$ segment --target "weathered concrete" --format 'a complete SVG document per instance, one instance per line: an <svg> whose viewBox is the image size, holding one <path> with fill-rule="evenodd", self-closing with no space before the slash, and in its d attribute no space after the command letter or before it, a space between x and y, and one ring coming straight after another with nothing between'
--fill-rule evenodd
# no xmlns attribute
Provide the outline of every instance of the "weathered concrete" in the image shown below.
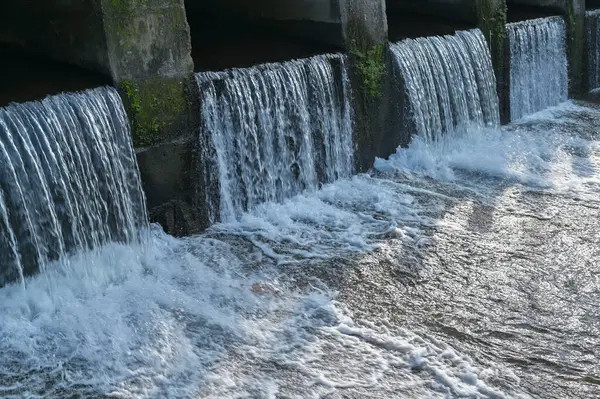
<svg viewBox="0 0 600 399"><path fill-rule="evenodd" d="M376 156L386 157L393 153L397 146L408 143L409 138L402 136L400 125L401 115L397 112L402 98L398 83L393 78L392 57L387 38L387 20L384 0L340 0L340 11L343 33L344 45L348 52L350 61L350 71L354 117L354 136L356 169L361 172L371 167Z"/></svg>
<svg viewBox="0 0 600 399"><path fill-rule="evenodd" d="M586 54L586 58L584 68L584 87L586 93L596 89L600 86L598 83L598 78L600 70L600 66L598 60L600 45L598 36L598 32L600 17L597 11L586 13L585 23L586 37L586 46L585 50Z"/></svg>
<svg viewBox="0 0 600 399"><path fill-rule="evenodd" d="M475 4L476 0L420 0L416 1L412 0L387 0L387 5L388 13L403 12L408 12L441 17L468 23L473 23L477 17Z"/></svg>
<svg viewBox="0 0 600 399"><path fill-rule="evenodd" d="M140 3L133 0L102 0L102 14L108 59L113 80L120 88L126 103L132 124L136 146L151 145L185 133L190 108L189 103L195 99L188 96L187 87L190 83L193 70L190 36L183 1L161 0L150 0Z"/></svg>
<svg viewBox="0 0 600 399"><path fill-rule="evenodd" d="M141 3L134 0L102 0L102 12L111 76L120 89L132 126L134 144L139 148L138 159L149 208L151 220L160 222L165 230L173 234L185 234L193 231L198 222L192 206L191 193L194 178L189 171L193 170L194 137L196 130L198 96L193 76L190 35L183 0L147 0Z"/></svg>
<svg viewBox="0 0 600 399"><path fill-rule="evenodd" d="M110 76L110 68L103 27L101 2L93 0L31 0L29 1L6 1L0 2L0 41L6 43L17 45L31 52L39 53L53 58L89 68Z"/></svg>
<svg viewBox="0 0 600 399"><path fill-rule="evenodd" d="M507 123L510 118L509 91L510 84L509 79L509 71L508 42L506 33L507 11L507 7L506 0L476 0L475 7L477 18L477 25L481 30L486 38L489 47L497 83L497 91L499 100L501 123Z"/></svg>
<svg viewBox="0 0 600 399"><path fill-rule="evenodd" d="M131 122L134 144L141 149L138 155L145 189L152 208L160 209L163 204L182 203L188 200L191 183L181 181L187 179L193 167L191 157L181 156L181 145L175 148L169 143L182 137L192 137L196 130L194 124L197 119L197 94L194 90L190 35L183 0L32 0L25 2L3 2L0 6L0 41L16 45L32 53L40 54L107 74L120 91ZM188 148L190 153L194 141L185 138ZM169 164L160 167L159 159ZM151 209L152 216L158 214Z"/></svg>
<svg viewBox="0 0 600 399"><path fill-rule="evenodd" d="M186 6L189 18L194 18L201 13L208 13L218 15L229 15L232 21L238 19L250 21L257 25L268 26L289 34L341 47L343 43L341 24L340 1L336 0L288 0L284 1L274 0L208 0L202 1L186 0Z"/></svg>
<svg viewBox="0 0 600 399"><path fill-rule="evenodd" d="M569 93L571 97L580 97L584 92L584 80L585 40L585 0L566 0L565 12L568 30L567 35L567 42L569 62Z"/></svg>
<svg viewBox="0 0 600 399"><path fill-rule="evenodd" d="M146 195L150 219L161 224L166 231L177 236L187 235L199 232L207 226L208 222L203 212L203 204L198 204L195 200L196 183L200 180L195 174L197 170L195 166L197 161L195 142L195 137L189 136L156 146L142 149L137 151L137 159Z"/></svg>

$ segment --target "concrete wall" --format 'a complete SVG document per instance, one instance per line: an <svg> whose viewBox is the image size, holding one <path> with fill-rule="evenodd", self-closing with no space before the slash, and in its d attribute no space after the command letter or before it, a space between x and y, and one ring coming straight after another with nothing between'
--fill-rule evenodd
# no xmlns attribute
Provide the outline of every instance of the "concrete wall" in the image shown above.
<svg viewBox="0 0 600 399"><path fill-rule="evenodd" d="M91 0L31 0L27 1L0 1L0 42L17 45L30 51L95 70L107 75L111 75L103 26L101 5L99 1Z"/></svg>
<svg viewBox="0 0 600 399"><path fill-rule="evenodd" d="M357 170L370 168L375 156L389 156L399 144L407 144L409 139L400 128L403 91L394 75L388 43L388 13L417 13L465 22L481 28L489 44L498 82L498 93L504 110L508 91L505 23L507 16L507 0L202 0L118 0L30 0L3 2L0 6L0 42L11 43L41 54L98 71L110 77L121 93L130 118L141 171L153 219L161 221L172 232L183 234L195 231L203 224L202 212L192 205L191 192L202 189L194 186L196 165L195 148L199 109L197 88L193 79L189 20L200 13L215 12L233 16L289 33L341 46L349 54ZM563 14L568 24L568 39L571 95L581 92L583 67L585 2L581 0L509 0L508 7L535 6Z"/></svg>
<svg viewBox="0 0 600 399"><path fill-rule="evenodd" d="M210 0L203 2L209 5L252 17L280 20L307 20L319 22L336 23L340 23L340 8L337 0L288 0L284 1L276 0L255 0L251 1L243 0Z"/></svg>
<svg viewBox="0 0 600 399"><path fill-rule="evenodd" d="M585 6L587 10L598 9L600 9L600 0L586 0L585 2Z"/></svg>
<svg viewBox="0 0 600 399"><path fill-rule="evenodd" d="M397 82L393 79L392 55L389 49L385 0L339 0L344 45L350 60L350 78L352 90L352 99L356 170L364 171L371 167L376 156L386 157L393 153L398 145L407 144L408 139L398 127L401 116L396 111L400 99Z"/></svg>
<svg viewBox="0 0 600 399"><path fill-rule="evenodd" d="M475 0L387 0L387 4L388 12L412 12L457 20L458 21L476 23L476 17Z"/></svg>
<svg viewBox="0 0 600 399"><path fill-rule="evenodd" d="M4 2L0 3L0 41L22 47L28 51L98 71L108 76L121 93L131 123L134 143L138 149L138 157L144 185L152 208L161 209L167 204L182 204L189 200L191 183L187 171L193 169L193 141L188 138L195 134L195 123L198 117L197 102L198 96L194 89L190 35L183 0L29 0ZM159 167L155 166L159 158L165 162ZM157 220L163 217L151 209ZM173 140L179 144L173 147Z"/></svg>
<svg viewBox="0 0 600 399"><path fill-rule="evenodd" d="M309 39L337 46L343 45L340 9L340 2L336 0L288 0L284 1L272 0L205 0L201 1L195 0L185 0L189 20L200 20L201 14L206 13L223 16L233 24L239 21L249 22L258 26L273 28L290 35Z"/></svg>

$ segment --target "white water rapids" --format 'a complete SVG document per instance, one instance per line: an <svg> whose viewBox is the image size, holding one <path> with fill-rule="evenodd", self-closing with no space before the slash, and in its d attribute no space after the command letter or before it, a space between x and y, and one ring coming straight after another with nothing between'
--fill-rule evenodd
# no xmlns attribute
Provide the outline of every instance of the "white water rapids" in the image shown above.
<svg viewBox="0 0 600 399"><path fill-rule="evenodd" d="M596 207L600 185L600 144L596 132L590 130L600 119L597 111L568 104L506 129L480 129L466 131L433 143L417 138L408 149L401 149L388 160L378 160L377 171L330 183L317 192L297 195L280 203L264 203L234 222L216 225L203 235L180 240L168 237L153 228L147 242L133 245L111 244L92 254L84 253L48 265L45 273L28 279L26 291L19 283L0 289L0 393L5 397L45 396L124 397L348 397L528 397L535 391L525 381L532 375L491 355L485 345L475 352L469 345L458 346L451 336L437 335L424 324L391 319L384 313L362 314L345 285L365 263L374 272L386 262L386 251L399 251L400 259L427 252L439 239L428 230L468 232L468 226L449 222L452 208L473 201L492 204L500 212L516 191L534 191L559 199L565 197ZM384 295L376 297L383 309L398 312ZM417 311L422 319L444 317L436 314L424 307ZM448 190L468 191L468 199L452 198ZM359 292L370 282L358 280L349 290ZM453 283L448 281L437 294L450 295ZM552 208L537 211L537 217L552 218ZM495 276L498 291L509 282Z"/></svg>

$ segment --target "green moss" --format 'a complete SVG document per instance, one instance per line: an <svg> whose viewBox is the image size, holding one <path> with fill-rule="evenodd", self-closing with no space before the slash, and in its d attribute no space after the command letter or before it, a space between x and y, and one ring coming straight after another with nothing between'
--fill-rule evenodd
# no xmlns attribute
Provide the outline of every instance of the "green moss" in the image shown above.
<svg viewBox="0 0 600 399"><path fill-rule="evenodd" d="M505 1L491 0L476 0L476 8L478 21L478 25L484 34L490 48L493 63L497 79L502 80L504 73L504 45L506 38L507 8Z"/></svg>
<svg viewBox="0 0 600 399"><path fill-rule="evenodd" d="M185 116L186 108L186 94L182 81L165 78L157 78L141 83L126 81L122 82L120 86L126 108L128 112L132 126L133 139L135 147L153 145L165 138L168 129L176 124Z"/></svg>
<svg viewBox="0 0 600 399"><path fill-rule="evenodd" d="M371 97L379 97L383 78L386 71L384 57L385 44L377 44L368 47L364 52L353 48L352 53L356 59L356 66L361 77L361 81L364 91Z"/></svg>

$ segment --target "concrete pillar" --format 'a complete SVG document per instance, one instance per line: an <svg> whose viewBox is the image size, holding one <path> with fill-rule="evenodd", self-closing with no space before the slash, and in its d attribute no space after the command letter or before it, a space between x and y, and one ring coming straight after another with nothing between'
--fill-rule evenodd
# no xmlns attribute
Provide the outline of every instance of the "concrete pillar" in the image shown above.
<svg viewBox="0 0 600 399"><path fill-rule="evenodd" d="M190 35L183 0L29 0L4 2L0 3L0 41L19 46L30 52L40 54L100 72L109 77L120 92L132 126L133 140L138 152L139 165L153 220L167 219L156 210L165 209L165 213L190 215L189 208L193 180L187 172L192 169L195 128L198 115L197 102L199 98L193 76ZM168 226L171 231L183 233L192 229L179 223L183 218L170 217L177 225Z"/></svg>
<svg viewBox="0 0 600 399"><path fill-rule="evenodd" d="M393 79L392 59L388 41L385 0L339 0L343 43L349 56L351 86L353 95L355 159L357 171L364 171L371 167L376 156L385 157L389 156L403 142L400 130L399 116L395 111L394 103L397 97L395 93L398 85Z"/></svg>
<svg viewBox="0 0 600 399"><path fill-rule="evenodd" d="M263 26L295 36L336 46L346 51L349 57L351 87L353 92L352 104L355 136L355 155L357 170L365 170L371 166L376 155L388 155L394 151L399 141L399 129L390 122L395 113L391 110L392 104L390 100L392 89L396 84L391 77L391 60L389 52L385 0L252 0L206 0L202 5L221 14L244 17L259 26ZM188 11L195 14L201 11L201 4L188 0ZM394 138L389 142L382 145L382 138Z"/></svg>
<svg viewBox="0 0 600 399"><path fill-rule="evenodd" d="M501 121L503 123L508 123L510 119L509 90L509 50L506 32L507 14L507 9L506 0L476 0L475 4L477 19L477 25L481 30L486 38L490 51L495 74L497 82L497 91L499 100Z"/></svg>
<svg viewBox="0 0 600 399"><path fill-rule="evenodd" d="M183 0L149 0L142 2L134 0L102 0L102 13L107 55L111 77L122 93L132 124L135 145L139 147L154 144L179 135L186 129L188 121L190 96L188 90L192 82L193 64L191 57L191 44Z"/></svg>
<svg viewBox="0 0 600 399"><path fill-rule="evenodd" d="M592 90L596 89L596 84L592 81L592 77L596 75L599 67L597 60L597 45L599 38L597 34L598 32L598 17L587 17L586 15L585 21L586 41L586 45L585 49L586 53L586 58L584 66L584 88L585 92L589 92Z"/></svg>
<svg viewBox="0 0 600 399"><path fill-rule="evenodd" d="M567 26L567 51L569 66L569 94L571 98L581 96L584 92L584 71L585 47L586 42L585 33L585 0L565 0L564 10Z"/></svg>
<svg viewBox="0 0 600 399"><path fill-rule="evenodd" d="M198 106L199 97L193 75L190 34L183 0L101 0L107 56L113 81L120 91L131 122L134 144L137 148L138 162L146 194L151 220L159 222L170 234L182 235L194 232L201 228L198 213L193 204L195 176L190 172L195 169L195 138L197 131L199 113Z"/></svg>

